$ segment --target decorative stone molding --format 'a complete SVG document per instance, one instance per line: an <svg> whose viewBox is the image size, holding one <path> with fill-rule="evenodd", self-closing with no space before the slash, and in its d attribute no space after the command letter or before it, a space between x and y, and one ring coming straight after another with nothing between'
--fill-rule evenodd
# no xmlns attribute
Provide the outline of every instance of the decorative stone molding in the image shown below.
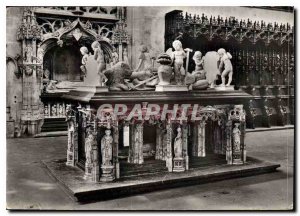
<svg viewBox="0 0 300 216"><path fill-rule="evenodd" d="M32 7L26 7L24 10L23 15L22 22L18 30L17 35L17 39L20 40L25 40L23 39L30 40L41 40L42 38L42 30L38 25L36 21L36 18L34 14L34 8Z"/></svg>
<svg viewBox="0 0 300 216"><path fill-rule="evenodd" d="M184 16L182 12L178 12L174 18L176 21L176 25L170 27L170 31L176 34L182 32L189 31L188 34L194 37L197 37L201 35L205 37L209 40L213 40L215 38L220 38L225 41L232 39L240 43L247 40L255 44L260 41L268 45L273 42L280 44L289 43L293 41L294 33L293 35L294 29L290 24L269 23L267 25L266 22L262 21L261 22L248 20L239 20L233 17L225 18L218 16L217 18L212 16L209 18L203 13L201 17L198 15L193 15L186 13ZM172 39L173 41L175 37Z"/></svg>
<svg viewBox="0 0 300 216"><path fill-rule="evenodd" d="M71 166L75 166L75 163L77 160L75 152L76 152L77 140L78 126L77 127L76 114L74 110L73 111L71 105L67 105L66 111L65 116L66 114L66 119L68 127L68 136L67 155L67 160L66 165Z"/></svg>

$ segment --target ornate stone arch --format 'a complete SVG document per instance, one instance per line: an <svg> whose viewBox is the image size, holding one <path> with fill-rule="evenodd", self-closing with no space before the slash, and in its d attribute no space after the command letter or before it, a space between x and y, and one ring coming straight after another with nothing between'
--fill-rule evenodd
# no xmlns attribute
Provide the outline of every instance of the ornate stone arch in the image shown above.
<svg viewBox="0 0 300 216"><path fill-rule="evenodd" d="M68 40L74 37L77 41L84 40L89 41L90 44L94 41L99 41L100 44L104 52L110 59L112 55L113 47L112 40L109 38L113 37L113 31L103 26L102 27L98 26L98 30L97 31L91 27L92 24L88 21L84 23L79 18L72 22L72 24L69 20L61 21L61 28L51 33L47 33L43 34L42 41L38 44L38 48L37 52L39 62L42 63L44 55L53 47L58 46L63 46L65 40ZM41 27L42 31L45 32L45 26L51 26L50 30L55 28L53 27L57 24L56 20L51 24L50 22L42 24Z"/></svg>
<svg viewBox="0 0 300 216"><path fill-rule="evenodd" d="M73 38L78 41L80 40L99 41L108 59L112 57L112 51L114 46L118 49L120 58L122 61L123 49L123 45L128 46L130 38L127 33L126 28L126 8L122 7L110 8L104 9L100 7L94 10L94 7L76 7L73 9L67 7L63 7L63 14L60 7L24 7L22 20L17 33L17 40L21 41L22 47L22 51L20 61L18 64L20 71L20 76L23 76L22 83L23 93L21 116L22 131L28 131L29 136L40 132L40 129L43 122L43 105L40 99L41 92L43 85L43 63L45 55L50 49L56 46L63 46L64 39Z"/></svg>

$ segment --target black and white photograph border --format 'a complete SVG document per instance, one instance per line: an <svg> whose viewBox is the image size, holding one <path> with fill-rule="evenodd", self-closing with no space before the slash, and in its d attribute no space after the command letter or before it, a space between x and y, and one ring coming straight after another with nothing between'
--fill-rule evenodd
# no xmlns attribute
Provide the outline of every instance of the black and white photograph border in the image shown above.
<svg viewBox="0 0 300 216"><path fill-rule="evenodd" d="M296 207L296 114L296 39L298 2L294 1L269 1L262 5L259 1L243 2L243 6L218 1L202 3L173 1L163 3L121 1L101 3L91 2L88 7L79 1L65 3L54 1L50 5L32 2L25 6L20 2L7 2L3 7L2 27L7 36L2 38L3 51L5 40L6 71L2 84L6 107L2 111L6 129L3 135L3 172L7 174L3 182L3 202L6 215L15 210L38 210L145 211L295 211Z"/></svg>

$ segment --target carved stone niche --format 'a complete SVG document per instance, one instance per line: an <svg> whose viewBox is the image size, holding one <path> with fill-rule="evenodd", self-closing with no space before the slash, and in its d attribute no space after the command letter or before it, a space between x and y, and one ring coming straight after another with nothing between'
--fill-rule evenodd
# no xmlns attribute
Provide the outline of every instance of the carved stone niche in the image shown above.
<svg viewBox="0 0 300 216"><path fill-rule="evenodd" d="M51 80L68 81L80 81L80 77L81 73L80 69L81 61L80 47L74 43L75 44L69 44L63 47L57 46L52 47L45 55L44 58L43 65L44 75L46 70L50 71L49 79Z"/></svg>

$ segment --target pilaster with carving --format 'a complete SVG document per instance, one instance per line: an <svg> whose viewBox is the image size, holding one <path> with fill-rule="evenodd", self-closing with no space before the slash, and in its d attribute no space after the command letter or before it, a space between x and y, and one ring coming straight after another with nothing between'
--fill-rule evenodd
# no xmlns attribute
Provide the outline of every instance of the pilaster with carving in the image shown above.
<svg viewBox="0 0 300 216"><path fill-rule="evenodd" d="M157 124L156 125L156 146L155 159L158 160L162 160L164 159L163 154L163 149L164 141L163 143L164 132L161 125Z"/></svg>
<svg viewBox="0 0 300 216"><path fill-rule="evenodd" d="M41 78L42 75L41 70L42 65L39 63L37 53L37 42L42 39L42 35L41 28L37 25L36 19L33 8L29 7L25 7L24 9L22 21L17 33L17 38L22 44L22 63L18 64L23 77L23 105L22 103L21 117L22 131L24 134L27 128L28 135L33 135L40 132L40 129L42 125L43 115L42 111L43 107L40 100Z"/></svg>
<svg viewBox="0 0 300 216"><path fill-rule="evenodd" d="M119 124L111 126L113 127L113 162L115 169L115 175L116 179L119 179L120 177L120 164L118 156L119 148Z"/></svg>
<svg viewBox="0 0 300 216"><path fill-rule="evenodd" d="M173 157L172 142L173 134L172 123L168 121L166 123L166 133L165 137L166 147L166 167L167 167L169 172L172 172L173 168Z"/></svg>
<svg viewBox="0 0 300 216"><path fill-rule="evenodd" d="M197 126L197 144L198 142L197 154L196 156L200 157L204 157L206 156L205 145L205 128L206 122L204 121L200 121Z"/></svg>
<svg viewBox="0 0 300 216"><path fill-rule="evenodd" d="M101 173L100 182L109 182L115 180L116 178L120 178L120 171L118 157L118 150L119 130L119 126L117 117L113 114L112 110L98 110L97 115L97 124L100 130L101 130L105 133L101 138L100 144L101 160Z"/></svg>
<svg viewBox="0 0 300 216"><path fill-rule="evenodd" d="M246 149L244 144L245 130L245 112L243 108L243 105L235 105L233 109L229 111L228 119L226 127L227 127L227 144L226 159L228 164L243 164L246 160Z"/></svg>
<svg viewBox="0 0 300 216"><path fill-rule="evenodd" d="M99 166L99 156L98 152L97 131L97 121L94 113L87 107L88 108L79 109L79 111L83 113L83 118L86 118L82 121L86 121L86 125L85 130L86 128L85 149L84 147L86 160L85 163L85 173L84 178L89 181L96 182L100 181L99 180L100 173Z"/></svg>
<svg viewBox="0 0 300 216"><path fill-rule="evenodd" d="M77 127L78 129L76 118L76 114L74 110L72 109L71 105L67 105L66 112L66 119L68 127L68 136L67 155L67 160L66 165L69 166L75 166L75 164L77 160L77 153L76 155L77 149L77 139L78 135L77 134L78 132Z"/></svg>
<svg viewBox="0 0 300 216"><path fill-rule="evenodd" d="M188 146L188 125L189 124L185 123L182 125L183 145L183 155L185 162L185 170L189 170L189 163Z"/></svg>
<svg viewBox="0 0 300 216"><path fill-rule="evenodd" d="M143 123L139 122L135 123L130 125L130 140L129 153L128 162L131 163L137 164L141 164L144 162L143 153Z"/></svg>

